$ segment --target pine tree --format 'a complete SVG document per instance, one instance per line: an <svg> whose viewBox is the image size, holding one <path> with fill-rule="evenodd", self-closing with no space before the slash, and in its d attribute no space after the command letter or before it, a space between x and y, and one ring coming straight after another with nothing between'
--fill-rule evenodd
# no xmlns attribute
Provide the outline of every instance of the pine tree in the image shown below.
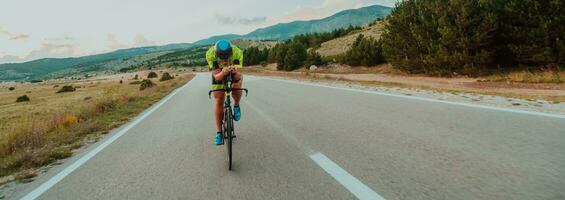
<svg viewBox="0 0 565 200"><path fill-rule="evenodd" d="M320 54L313 50L309 50L308 53L307 58L305 62L305 66L318 65L324 64L323 63L322 59L320 55Z"/></svg>
<svg viewBox="0 0 565 200"><path fill-rule="evenodd" d="M416 0L408 0L397 4L388 19L382 39L385 57L396 67L414 72L423 72L428 74L445 75L457 72L470 74L480 72L481 68L492 63L496 49L492 44L497 26L496 15L486 8L487 5L478 0L453 0L449 1L437 0L420 1Z"/></svg>
<svg viewBox="0 0 565 200"><path fill-rule="evenodd" d="M307 54L305 46L302 43L294 41L296 42L291 42L284 58L284 68L286 71L290 71L298 68L302 66L305 60L306 60Z"/></svg>
<svg viewBox="0 0 565 200"><path fill-rule="evenodd" d="M362 34L359 34L349 50L345 54L342 58L341 62L354 66L364 65L365 66L373 66L379 64L384 63L384 58L382 54L382 48L381 44L371 37L366 37Z"/></svg>
<svg viewBox="0 0 565 200"><path fill-rule="evenodd" d="M500 32L505 41L513 59L517 63L521 65L527 65L537 67L552 64L559 64L563 67L565 64L564 60L565 50L565 1L561 0L508 0L502 10L503 16L501 24L503 31Z"/></svg>

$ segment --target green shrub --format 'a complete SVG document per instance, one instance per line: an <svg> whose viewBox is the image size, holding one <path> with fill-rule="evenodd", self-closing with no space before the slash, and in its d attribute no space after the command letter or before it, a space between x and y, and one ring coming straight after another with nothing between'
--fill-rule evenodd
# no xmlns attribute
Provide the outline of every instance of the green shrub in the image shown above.
<svg viewBox="0 0 565 200"><path fill-rule="evenodd" d="M15 90L15 87L9 87L9 91L11 91Z"/></svg>
<svg viewBox="0 0 565 200"><path fill-rule="evenodd" d="M308 67L312 65L317 65L315 66L322 65L324 63L319 53L318 53L314 50L309 50L307 56L305 63L303 64Z"/></svg>
<svg viewBox="0 0 565 200"><path fill-rule="evenodd" d="M145 80L141 81L140 88L140 90L144 90L148 88L152 88L151 87L155 86L155 85L152 81L148 79L143 79Z"/></svg>
<svg viewBox="0 0 565 200"><path fill-rule="evenodd" d="M25 102L30 101L30 99L27 95L23 95L23 96L18 97L16 101L17 102Z"/></svg>
<svg viewBox="0 0 565 200"><path fill-rule="evenodd" d="M141 81L133 81L128 84L132 84L131 85L141 84Z"/></svg>
<svg viewBox="0 0 565 200"><path fill-rule="evenodd" d="M59 91L57 91L57 93L70 92L74 92L76 89L72 86L69 85L61 87Z"/></svg>
<svg viewBox="0 0 565 200"><path fill-rule="evenodd" d="M157 78L158 77L157 73L156 73L152 71L148 74L147 78L149 79L152 78Z"/></svg>
<svg viewBox="0 0 565 200"><path fill-rule="evenodd" d="M265 48L264 49L260 49L257 47L248 47L244 52L245 63L242 63L246 66L256 65L261 63L262 62L266 61L268 57L269 49Z"/></svg>
<svg viewBox="0 0 565 200"><path fill-rule="evenodd" d="M163 74L160 79L160 81L165 81L170 80L175 78L172 76L167 72L166 72L164 73Z"/></svg>
<svg viewBox="0 0 565 200"><path fill-rule="evenodd" d="M360 66L358 65L369 66L373 66L379 64L381 64L385 62L384 58L382 54L382 47L380 42L371 37L366 37L362 34L359 34L355 41L352 45L350 49L341 57L341 62L354 66Z"/></svg>

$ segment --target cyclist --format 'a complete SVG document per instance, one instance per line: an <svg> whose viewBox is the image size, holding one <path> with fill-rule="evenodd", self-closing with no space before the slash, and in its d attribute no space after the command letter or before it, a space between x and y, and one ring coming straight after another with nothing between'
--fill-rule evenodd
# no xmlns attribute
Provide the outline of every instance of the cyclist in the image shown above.
<svg viewBox="0 0 565 200"><path fill-rule="evenodd" d="M242 81L243 83L242 74L237 70L242 68L243 60L243 51L234 45L231 44L230 41L221 39L217 41L206 53L206 59L212 72L212 90L223 89L226 76L231 72L232 78L232 88L242 88ZM216 130L217 130L214 143L219 146L223 144L222 130L223 106L225 95L225 91L217 91L213 93L214 99L214 110L216 126ZM233 91L232 94L234 102L234 120L238 122L241 118L241 110L239 103L242 95L242 91Z"/></svg>

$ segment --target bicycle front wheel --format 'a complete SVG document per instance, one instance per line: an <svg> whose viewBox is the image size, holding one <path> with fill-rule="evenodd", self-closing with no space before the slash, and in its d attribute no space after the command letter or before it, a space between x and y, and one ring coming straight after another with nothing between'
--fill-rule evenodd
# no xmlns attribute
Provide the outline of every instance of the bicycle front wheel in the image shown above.
<svg viewBox="0 0 565 200"><path fill-rule="evenodd" d="M227 120L226 121L227 124L226 129L226 136L227 142L226 140L227 145L228 161L228 170L231 170L232 168L232 145L234 129L233 124L233 114L231 109L228 109L226 116Z"/></svg>

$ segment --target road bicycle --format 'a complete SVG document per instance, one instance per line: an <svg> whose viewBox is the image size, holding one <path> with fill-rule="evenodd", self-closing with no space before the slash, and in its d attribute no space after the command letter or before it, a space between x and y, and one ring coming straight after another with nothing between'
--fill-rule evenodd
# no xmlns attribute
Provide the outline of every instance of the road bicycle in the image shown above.
<svg viewBox="0 0 565 200"><path fill-rule="evenodd" d="M226 77L224 83L224 88L222 89L210 90L208 94L210 99L212 93L218 91L224 91L225 93L224 103L223 110L222 131L222 135L224 140L224 144L228 143L227 144L228 162L228 170L232 170L232 149L233 139L236 138L234 129L233 116L233 112L231 102L231 93L234 91L245 91L245 97L248 93L248 89L244 88L232 88L232 73L230 72Z"/></svg>

